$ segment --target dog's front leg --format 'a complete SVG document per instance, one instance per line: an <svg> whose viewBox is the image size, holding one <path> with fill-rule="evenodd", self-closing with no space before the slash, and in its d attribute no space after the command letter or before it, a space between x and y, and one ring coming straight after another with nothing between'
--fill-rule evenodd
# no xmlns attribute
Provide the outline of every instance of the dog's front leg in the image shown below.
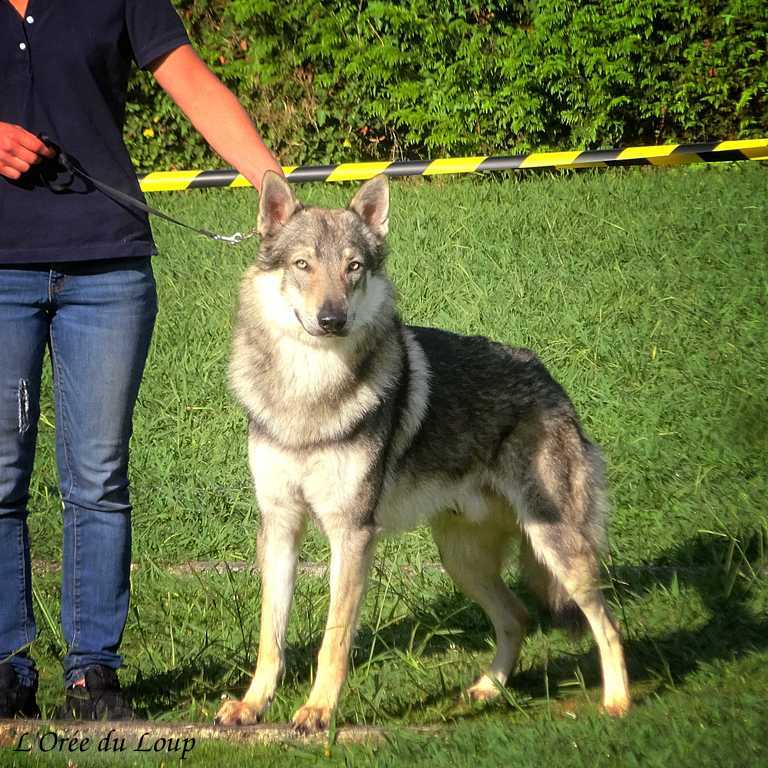
<svg viewBox="0 0 768 768"><path fill-rule="evenodd" d="M261 568L262 588L261 618L257 667L252 681L242 701L227 701L217 713L216 722L223 725L243 725L258 722L273 699L284 668L285 636L294 588L299 547L304 524L295 517L279 511L275 514L263 508L262 513L262 529L259 536L259 559Z"/></svg>
<svg viewBox="0 0 768 768"><path fill-rule="evenodd" d="M375 548L375 534L369 527L340 533L331 537L330 596L329 614L318 660L317 676L308 700L293 716L293 723L296 730L303 733L308 733L328 727L332 714L336 707L341 689L346 678L351 647L359 612L365 592L368 574Z"/></svg>

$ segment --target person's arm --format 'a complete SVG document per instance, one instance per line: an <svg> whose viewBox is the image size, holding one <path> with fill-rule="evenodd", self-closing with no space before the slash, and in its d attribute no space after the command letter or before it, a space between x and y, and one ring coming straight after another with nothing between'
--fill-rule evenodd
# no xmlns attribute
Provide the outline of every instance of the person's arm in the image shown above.
<svg viewBox="0 0 768 768"><path fill-rule="evenodd" d="M0 175L13 180L17 180L33 166L39 163L45 158L53 157L55 152L47 146L38 138L18 125L0 122Z"/></svg>
<svg viewBox="0 0 768 768"><path fill-rule="evenodd" d="M281 165L267 147L245 111L237 99L210 70L190 45L183 45L153 63L150 68L159 84L172 98L214 150L251 182L256 189L260 190L263 174L270 169L282 175Z"/></svg>

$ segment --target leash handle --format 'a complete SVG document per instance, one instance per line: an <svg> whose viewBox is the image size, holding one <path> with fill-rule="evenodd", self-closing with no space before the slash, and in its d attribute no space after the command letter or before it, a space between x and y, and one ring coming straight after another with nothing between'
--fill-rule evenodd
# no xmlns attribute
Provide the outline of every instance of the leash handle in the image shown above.
<svg viewBox="0 0 768 768"><path fill-rule="evenodd" d="M235 246L253 237L257 234L255 229L247 233L236 232L230 235L218 234L204 228L199 228L179 220L163 212L136 199L123 191L114 188L89 175L66 153L45 134L39 134L39 138L49 147L57 153L57 158L60 164L70 177L63 183L53 183L45 181L54 192L64 191L71 183L75 175L81 177L107 196L118 202L147 214L157 217L197 233L213 241L220 242Z"/></svg>

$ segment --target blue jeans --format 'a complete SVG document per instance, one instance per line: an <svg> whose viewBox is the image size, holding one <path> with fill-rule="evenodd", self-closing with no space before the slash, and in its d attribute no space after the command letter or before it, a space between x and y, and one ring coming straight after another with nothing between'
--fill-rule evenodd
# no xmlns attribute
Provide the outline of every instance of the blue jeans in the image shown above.
<svg viewBox="0 0 768 768"><path fill-rule="evenodd" d="M70 685L86 667L99 663L117 669L123 659L117 654L129 607L131 543L131 515L127 473L132 417L157 311L156 288L149 258L116 261L16 268L0 267L0 663L9 660L23 684L33 684L37 672L28 650L37 633L33 614L27 508L36 441L41 377L45 347L49 348L53 374L56 415L56 451L64 518L62 570L61 621L68 652L64 662L65 681Z"/></svg>

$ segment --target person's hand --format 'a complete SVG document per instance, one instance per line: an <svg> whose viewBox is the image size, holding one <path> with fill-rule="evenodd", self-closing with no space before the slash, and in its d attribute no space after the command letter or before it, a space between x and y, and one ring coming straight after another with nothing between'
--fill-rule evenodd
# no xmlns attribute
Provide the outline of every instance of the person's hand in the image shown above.
<svg viewBox="0 0 768 768"><path fill-rule="evenodd" d="M53 157L55 152L34 135L17 125L0 122L0 175L13 180L17 180L33 166L41 162L45 158Z"/></svg>

